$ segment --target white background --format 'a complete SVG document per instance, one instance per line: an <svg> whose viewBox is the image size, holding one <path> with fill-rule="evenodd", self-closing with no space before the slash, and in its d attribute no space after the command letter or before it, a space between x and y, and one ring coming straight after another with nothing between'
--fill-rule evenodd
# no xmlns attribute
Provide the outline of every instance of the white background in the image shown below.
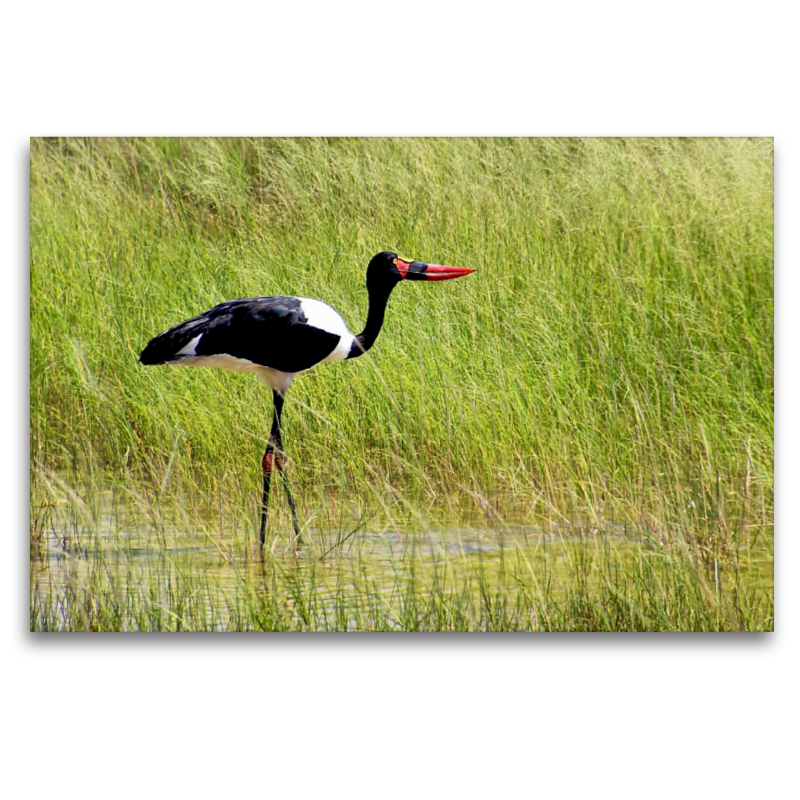
<svg viewBox="0 0 800 800"><path fill-rule="evenodd" d="M790 501L797 493L797 355L798 105L796 22L786 2L634 2L510 3L303 3L41 2L8 6L3 14L2 99L3 348L7 367L3 428L3 493L10 519L2 534L2 783L6 797L439 797L788 797L794 792L798 743L797 519ZM777 633L767 635L473 636L47 636L28 633L28 479L29 137L33 135L261 134L759 135L776 137L777 460Z"/></svg>

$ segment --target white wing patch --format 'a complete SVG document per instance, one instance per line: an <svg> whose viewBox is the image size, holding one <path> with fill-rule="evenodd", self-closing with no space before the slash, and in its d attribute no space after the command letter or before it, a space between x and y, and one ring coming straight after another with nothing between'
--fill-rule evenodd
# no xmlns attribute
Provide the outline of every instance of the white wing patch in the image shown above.
<svg viewBox="0 0 800 800"><path fill-rule="evenodd" d="M200 334L192 339L181 349L175 353L175 356L196 356L196 347L200 340L204 334Z"/></svg>
<svg viewBox="0 0 800 800"><path fill-rule="evenodd" d="M339 336L340 340L335 349L323 361L334 361L346 359L350 352L355 337L349 331L342 317L330 306L318 300L310 298L297 298L300 304L308 325L331 333Z"/></svg>

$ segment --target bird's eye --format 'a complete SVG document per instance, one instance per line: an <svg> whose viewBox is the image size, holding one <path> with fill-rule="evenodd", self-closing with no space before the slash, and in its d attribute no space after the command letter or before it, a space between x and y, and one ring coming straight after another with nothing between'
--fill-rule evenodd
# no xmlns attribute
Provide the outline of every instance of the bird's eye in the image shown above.
<svg viewBox="0 0 800 800"><path fill-rule="evenodd" d="M398 259L396 258L393 259L393 263L396 267Z"/></svg>

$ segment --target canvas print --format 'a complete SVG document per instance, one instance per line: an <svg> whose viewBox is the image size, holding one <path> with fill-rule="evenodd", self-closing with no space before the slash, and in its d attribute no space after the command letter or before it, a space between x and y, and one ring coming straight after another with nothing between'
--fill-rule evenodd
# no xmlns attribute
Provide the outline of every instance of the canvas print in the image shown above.
<svg viewBox="0 0 800 800"><path fill-rule="evenodd" d="M324 632L772 631L774 626L774 269L773 140L731 138L43 138L30 140L30 627L32 631Z"/></svg>

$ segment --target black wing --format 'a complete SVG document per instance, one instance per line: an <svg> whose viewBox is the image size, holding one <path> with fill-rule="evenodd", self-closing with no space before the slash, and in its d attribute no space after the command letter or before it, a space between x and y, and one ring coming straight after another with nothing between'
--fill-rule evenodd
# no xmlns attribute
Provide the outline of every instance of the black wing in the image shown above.
<svg viewBox="0 0 800 800"><path fill-rule="evenodd" d="M298 372L308 369L321 361L335 349L341 339L339 335L309 325L298 298L278 296L238 299L222 303L198 316L179 324L151 340L139 356L142 364L159 364L179 361L185 358L218 355L228 355L285 372ZM199 336L192 352L180 353L194 339Z"/></svg>

